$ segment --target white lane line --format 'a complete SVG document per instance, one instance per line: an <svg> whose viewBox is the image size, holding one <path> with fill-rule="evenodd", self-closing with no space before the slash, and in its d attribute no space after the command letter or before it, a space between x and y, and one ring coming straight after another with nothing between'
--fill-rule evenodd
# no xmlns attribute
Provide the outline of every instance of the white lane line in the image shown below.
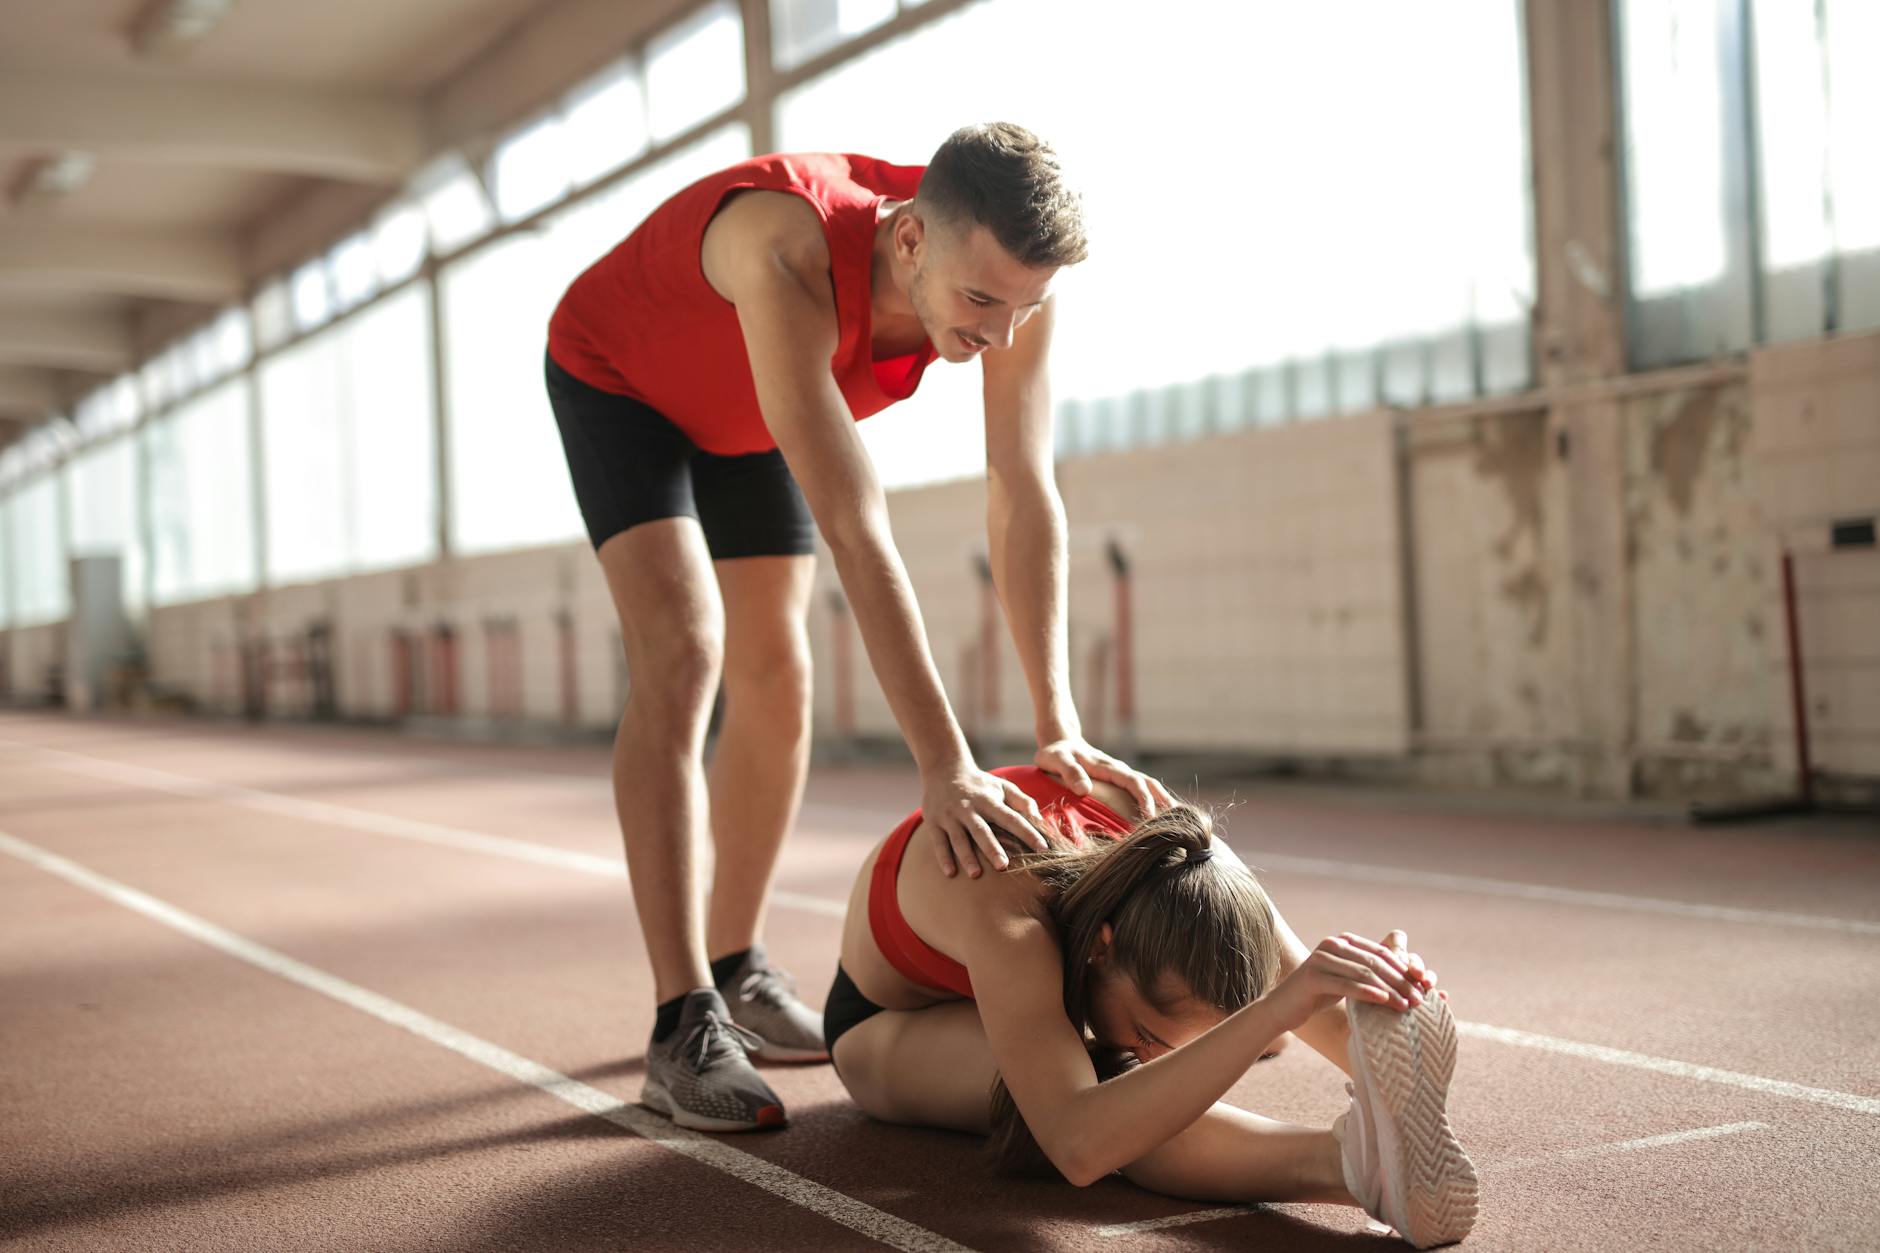
<svg viewBox="0 0 1880 1253"><path fill-rule="evenodd" d="M518 1081L533 1086L570 1105L892 1247L918 1253L965 1253L965 1246L710 1137L677 1127L669 1121L407 1006L266 947L30 843L0 831L0 851L152 919L228 955L399 1028Z"/></svg>
<svg viewBox="0 0 1880 1253"><path fill-rule="evenodd" d="M1749 1121L1696 1129L1495 1162L1488 1162L1481 1167L1484 1173L1496 1174L1535 1167L1587 1160L1768 1129L1765 1123Z"/></svg>
<svg viewBox="0 0 1880 1253"><path fill-rule="evenodd" d="M294 797L20 742L0 740L0 747L46 756L70 771L190 797L229 801L256 809L429 842L464 847L616 878L625 877L625 866L615 860ZM1484 877L1456 875L1241 849L1245 859L1259 867L1351 881L1381 883L1704 920L1880 935L1880 921L1777 911L1745 909L1660 898L1557 887ZM831 817L887 828L897 819L848 806L805 799L804 808ZM827 913L825 905L806 905L802 894L780 893L773 897L787 907Z"/></svg>
<svg viewBox="0 0 1880 1253"><path fill-rule="evenodd" d="M1497 1174L1542 1166L1552 1166L1767 1129L1767 1124L1751 1121L1696 1129L1527 1157L1484 1163L1479 1167L1483 1174ZM1114 1238L1235 1217L1262 1209L1255 1203L1195 1211L1132 1223L1101 1226L1096 1230L1099 1237ZM1373 1228L1389 1229L1373 1222Z"/></svg>
<svg viewBox="0 0 1880 1253"><path fill-rule="evenodd" d="M1457 1021L1457 1030L1463 1036L1618 1066L1633 1068L1871 1115L1880 1115L1880 1099L1726 1070L1614 1048L1479 1023Z"/></svg>
<svg viewBox="0 0 1880 1253"><path fill-rule="evenodd" d="M343 806L50 749L37 749L39 754L53 759L58 769L99 779L190 798L222 802L263 812L444 846L471 850L603 877L625 878L625 866L620 860Z"/></svg>
<svg viewBox="0 0 1880 1253"><path fill-rule="evenodd" d="M1789 912L1744 909L1659 898L1555 887L1482 877L1434 873L1401 868L1251 851L1241 854L1253 866L1322 877L1431 888L1554 903L1720 921L1880 935L1880 922Z"/></svg>
<svg viewBox="0 0 1880 1253"><path fill-rule="evenodd" d="M266 813L349 828L354 830L504 857L603 878L624 879L627 872L622 860L322 802L51 749L31 750L53 759L57 768L85 776L190 798L222 802ZM842 919L846 914L846 902L781 890L772 892L771 901L785 907Z"/></svg>
<svg viewBox="0 0 1880 1253"><path fill-rule="evenodd" d="M1098 1226L1095 1234L1101 1238L1116 1238L1136 1235L1148 1232L1235 1217L1245 1214L1259 1212L1262 1207L1257 1204L1245 1204L1184 1213L1161 1218L1130 1223Z"/></svg>
<svg viewBox="0 0 1880 1253"><path fill-rule="evenodd" d="M610 878L625 878L625 867L618 861L507 838L378 814L47 749L34 750L60 758L60 768L181 795L214 800L360 830L527 861ZM1626 1066L1870 1114L1880 1114L1880 1099L1813 1087L1602 1046L1484 1024L1457 1022L1460 1033L1509 1045L1544 1050L1608 1064ZM845 902L797 893L781 892L772 894L780 905L839 918L846 914Z"/></svg>

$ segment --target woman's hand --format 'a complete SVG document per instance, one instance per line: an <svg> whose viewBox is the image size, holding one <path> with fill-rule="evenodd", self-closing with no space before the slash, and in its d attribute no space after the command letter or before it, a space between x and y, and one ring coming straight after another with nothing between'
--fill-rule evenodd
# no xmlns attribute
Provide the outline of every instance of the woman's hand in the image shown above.
<svg viewBox="0 0 1880 1253"><path fill-rule="evenodd" d="M1096 749L1080 736L1067 736L1042 744L1034 758L1034 764L1080 796L1089 795L1092 778L1113 784L1131 795L1144 819L1174 805L1174 799L1161 782Z"/></svg>
<svg viewBox="0 0 1880 1253"><path fill-rule="evenodd" d="M1393 930L1386 934L1383 944L1394 951L1402 958L1404 964L1425 995L1431 991L1438 979L1436 972L1427 968L1419 954L1408 951L1407 934L1400 930ZM1447 991L1438 991L1435 995L1446 1001L1448 997Z"/></svg>
<svg viewBox="0 0 1880 1253"><path fill-rule="evenodd" d="M1390 1006L1403 1012L1420 1003L1435 981L1435 974L1424 967L1421 958L1407 952L1407 938L1402 931L1391 931L1383 944L1349 932L1321 940L1303 962L1264 998L1286 1030L1294 1030L1342 998Z"/></svg>
<svg viewBox="0 0 1880 1253"><path fill-rule="evenodd" d="M922 820L934 829L933 842L940 869L951 878L963 864L970 879L982 875L981 857L995 869L1004 870L1010 862L993 829L996 825L1024 845L1043 852L1048 846L1042 832L1044 819L1034 800L1014 784L967 763L923 779Z"/></svg>

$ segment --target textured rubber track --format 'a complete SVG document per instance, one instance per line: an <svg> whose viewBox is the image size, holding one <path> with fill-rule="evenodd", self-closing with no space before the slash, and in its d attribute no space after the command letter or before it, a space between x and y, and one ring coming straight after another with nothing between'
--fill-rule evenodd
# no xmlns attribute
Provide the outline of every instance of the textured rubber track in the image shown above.
<svg viewBox="0 0 1880 1253"><path fill-rule="evenodd" d="M1445 1002L1432 994L1406 1013L1375 1004L1350 1004L1350 1015L1363 1066L1370 1079L1372 1101L1387 1113L1396 1131L1397 1162L1387 1164L1386 1177L1394 1181L1410 1229L1398 1233L1419 1249L1461 1240L1472 1229L1478 1212L1479 1185L1476 1170L1451 1128L1445 1101L1455 1065L1457 1038L1454 1021Z"/></svg>

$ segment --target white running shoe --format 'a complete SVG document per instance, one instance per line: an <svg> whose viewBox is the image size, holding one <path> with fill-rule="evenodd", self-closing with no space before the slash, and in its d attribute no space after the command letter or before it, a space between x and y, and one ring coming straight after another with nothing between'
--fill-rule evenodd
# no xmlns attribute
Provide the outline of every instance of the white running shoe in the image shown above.
<svg viewBox="0 0 1880 1253"><path fill-rule="evenodd" d="M1333 1130L1340 1143L1347 1188L1369 1213L1418 1249L1460 1241L1472 1229L1477 1214L1479 1189L1475 1169L1448 1122L1445 1100L1455 1065L1456 1033L1452 1016L1442 998L1431 994L1406 1013L1380 1004L1345 1002L1350 1028L1349 1055L1353 1067L1352 1107L1334 1123Z"/></svg>

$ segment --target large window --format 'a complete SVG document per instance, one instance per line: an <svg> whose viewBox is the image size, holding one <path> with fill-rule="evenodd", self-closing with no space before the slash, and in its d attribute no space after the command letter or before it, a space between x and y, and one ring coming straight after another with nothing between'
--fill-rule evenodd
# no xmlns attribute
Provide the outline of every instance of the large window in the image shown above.
<svg viewBox="0 0 1880 1253"><path fill-rule="evenodd" d="M571 165L561 119L549 116L508 138L497 150L491 165L496 209L505 222L514 222L566 196L571 184Z"/></svg>
<svg viewBox="0 0 1880 1253"><path fill-rule="evenodd" d="M78 404L75 415L75 425L80 438L85 441L101 440L134 424L142 411L138 387L133 376L125 375L111 383L97 388Z"/></svg>
<svg viewBox="0 0 1880 1253"><path fill-rule="evenodd" d="M91 448L75 456L65 467L71 527L72 556L114 555L120 558L125 607L134 611L144 602L145 564L138 505L139 499L135 438L125 435Z"/></svg>
<svg viewBox="0 0 1880 1253"><path fill-rule="evenodd" d="M588 185L643 152L648 142L645 96L637 64L625 60L580 86L566 98L562 119L561 135L568 173L578 187Z"/></svg>
<svg viewBox="0 0 1880 1253"><path fill-rule="evenodd" d="M1860 0L1799 3L1794 0L1756 0L1752 9L1759 203L1764 234L1761 242L1765 339L1814 337L1824 331L1880 327L1880 139L1880 6Z"/></svg>
<svg viewBox="0 0 1880 1253"><path fill-rule="evenodd" d="M1534 288L1518 0L1477 0L1439 5L1387 5L1344 0L1314 4L1193 6L1193 21L1142 21L1140 7L1107 0L1080 7L1075 22L1048 0L988 0L843 65L782 98L777 109L780 148L854 150L917 165L957 125L996 117L1022 123L1052 142L1086 205L1092 258L1062 276L1054 378L1072 425L1114 401L1143 420L1093 420L1066 447L1106 447L1112 430L1129 443L1179 434L1180 405L1161 394L1137 403L1130 394L1232 375L1234 386L1212 386L1204 425L1217 426L1519 390L1531 384L1529 314ZM1037 48L1110 88L1065 91L1062 76L1038 73ZM969 65L970 107L957 89Z"/></svg>
<svg viewBox="0 0 1880 1253"><path fill-rule="evenodd" d="M146 426L142 432L151 498L153 604L164 605L253 589L256 573L249 418L250 392L246 379L235 379L202 394Z"/></svg>
<svg viewBox="0 0 1880 1253"><path fill-rule="evenodd" d="M681 187L708 172L749 155L749 138L743 126L730 126L655 163L600 194L546 220L543 230L508 236L451 264L439 275L445 343L452 537L458 552L473 553L574 539L583 533L542 380L547 321L568 283L631 231L648 212Z"/></svg>
<svg viewBox="0 0 1880 1253"><path fill-rule="evenodd" d="M582 533L541 379L546 323L561 289L573 275L548 270L542 263L548 250L543 240L525 233L500 239L453 264L439 276L445 346L452 541L458 553L482 552L575 538Z"/></svg>
<svg viewBox="0 0 1880 1253"><path fill-rule="evenodd" d="M68 616L70 596L58 477L55 473L40 473L15 488L7 505L6 532L15 626L32 626L60 620Z"/></svg>
<svg viewBox="0 0 1880 1253"><path fill-rule="evenodd" d="M265 361L260 372L268 578L277 584L426 561L436 554L435 450L430 321L426 288L415 285Z"/></svg>
<svg viewBox="0 0 1880 1253"><path fill-rule="evenodd" d="M292 583L337 574L344 570L348 545L341 400L343 327L308 339L265 360L259 373L264 474L261 497L266 519L266 571L271 583Z"/></svg>
<svg viewBox="0 0 1880 1253"><path fill-rule="evenodd" d="M13 586L15 559L12 554L11 523L12 496L5 488L0 488L0 630L13 626Z"/></svg>
<svg viewBox="0 0 1880 1253"><path fill-rule="evenodd" d="M737 104L746 93L742 20L734 0L717 0L705 5L650 41L645 52L648 123L652 137L661 143L675 138L690 128Z"/></svg>
<svg viewBox="0 0 1880 1253"><path fill-rule="evenodd" d="M891 20L897 11L897 0L769 0L773 57L778 68L786 70L797 67L854 36Z"/></svg>
<svg viewBox="0 0 1880 1253"><path fill-rule="evenodd" d="M352 570L369 570L420 563L436 557L438 512L432 322L428 288L412 286L346 323L342 405L347 427L347 478L351 486L349 563Z"/></svg>
<svg viewBox="0 0 1880 1253"><path fill-rule="evenodd" d="M1742 350L1754 343L1880 326L1880 116L1880 78L1871 71L1880 52L1880 5L1855 0L1621 0L1617 33L1624 136L1629 269L1628 333L1633 366L1652 367Z"/></svg>
<svg viewBox="0 0 1880 1253"><path fill-rule="evenodd" d="M467 245L488 231L495 223L495 216L482 187L459 153L447 153L434 161L414 177L412 185L427 223L431 249L437 253L449 253Z"/></svg>

